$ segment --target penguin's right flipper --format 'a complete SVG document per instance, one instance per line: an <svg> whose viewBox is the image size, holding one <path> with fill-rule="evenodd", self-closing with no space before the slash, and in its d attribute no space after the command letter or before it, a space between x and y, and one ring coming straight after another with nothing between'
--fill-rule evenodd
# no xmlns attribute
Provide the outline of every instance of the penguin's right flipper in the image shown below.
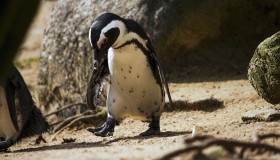
<svg viewBox="0 0 280 160"><path fill-rule="evenodd" d="M10 147L13 143L14 142L10 139L6 139L8 140L0 141L0 151L3 150L5 150Z"/></svg>
<svg viewBox="0 0 280 160"><path fill-rule="evenodd" d="M15 129L16 129L17 132L19 132L19 128L17 120L17 116L15 104L15 86L13 82L9 79L8 79L5 85L5 91L7 103L9 111L10 116Z"/></svg>

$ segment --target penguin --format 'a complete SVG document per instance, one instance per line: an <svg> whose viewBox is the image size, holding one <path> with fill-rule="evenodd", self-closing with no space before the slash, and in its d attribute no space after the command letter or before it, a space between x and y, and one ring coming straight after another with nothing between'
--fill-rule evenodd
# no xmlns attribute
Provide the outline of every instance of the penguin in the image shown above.
<svg viewBox="0 0 280 160"><path fill-rule="evenodd" d="M37 108L27 87L23 78L18 70L13 66L9 76L8 76L0 86L0 150L4 151L21 139L26 137L31 136L42 133L47 131L49 127L49 124L43 116L41 111Z"/></svg>
<svg viewBox="0 0 280 160"><path fill-rule="evenodd" d="M106 137L107 136L113 136L115 125L120 123L125 117L131 117L145 122L149 122L149 129L140 134L142 136L156 135L160 134L160 118L165 102L165 90L167 93L170 103L172 103L171 97L166 79L162 70L161 64L157 56L150 39L139 24L133 20L122 18L115 14L111 13L104 13L97 18L92 24L89 31L89 40L94 52L94 67L89 82L86 97L89 108L95 109L99 94L102 87L102 80L107 77L109 77L109 90L107 96L106 105L108 109L108 114L106 122L102 126L95 128L88 128L88 131L98 136Z"/></svg>

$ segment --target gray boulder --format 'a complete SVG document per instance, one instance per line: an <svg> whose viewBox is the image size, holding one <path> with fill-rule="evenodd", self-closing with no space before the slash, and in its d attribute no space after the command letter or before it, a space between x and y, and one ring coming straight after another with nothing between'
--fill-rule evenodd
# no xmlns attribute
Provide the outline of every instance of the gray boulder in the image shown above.
<svg viewBox="0 0 280 160"><path fill-rule="evenodd" d="M171 30L171 25L175 20L175 16L180 14L179 12L183 9L181 5L179 5L179 1L160 1L138 0L131 1L127 0L120 1L106 0L83 0L79 1L71 0L59 0L53 11L47 27L45 31L45 36L42 45L41 59L39 77L39 84L41 88L39 92L39 98L43 105L46 106L55 101L60 101L61 104L70 103L77 101L84 101L84 97L90 72L92 68L92 53L93 53L88 40L88 31L91 24L96 17L105 12L113 12L125 18L133 19L142 24L142 25L149 34L153 41L158 41L161 39L166 39L167 34L166 31Z"/></svg>
<svg viewBox="0 0 280 160"><path fill-rule="evenodd" d="M259 45L255 51L255 52L250 62L248 72L248 77L251 83L259 95L263 98L270 103L275 104L279 104L280 102L280 32L277 32L277 33L266 39L261 43Z"/></svg>
<svg viewBox="0 0 280 160"><path fill-rule="evenodd" d="M43 105L46 106L53 102L62 104L69 103L76 101L84 101L84 96L87 86L88 76L92 68L92 53L93 53L88 40L88 30L93 20L99 15L105 12L113 12L127 18L132 18L142 23L146 29L150 26L150 31L153 25L158 32L151 32L153 37L160 38L154 35L165 35L160 33L164 29L157 29L160 28L168 28L168 25L159 25L157 19L170 8L171 1L167 3L161 2L144 1L138 0L133 1L125 0L121 1L95 0L83 0L79 1L73 0L59 0L53 11L47 27L45 31L45 36L42 45L41 60L39 76L39 84L41 88L39 92L39 98ZM153 5L153 9L148 9Z"/></svg>
<svg viewBox="0 0 280 160"><path fill-rule="evenodd" d="M99 15L105 12L113 12L125 18L130 18L135 20L140 23L151 38L160 59L167 74L167 78L176 82L189 81L191 77L199 77L203 80L218 74L218 77L223 77L220 73L224 73L225 77L242 73L246 73L246 68L252 52L256 45L262 39L275 32L279 28L280 4L278 0L265 1L261 0L251 1L247 0L225 1L221 0L215 1L190 0L90 0L58 0L45 31L45 36L42 45L41 60L39 76L39 84L41 87L39 94L39 99L43 106L47 107L51 103L57 103L61 105L84 100L89 74L92 68L92 51L88 39L88 30L93 20Z"/></svg>

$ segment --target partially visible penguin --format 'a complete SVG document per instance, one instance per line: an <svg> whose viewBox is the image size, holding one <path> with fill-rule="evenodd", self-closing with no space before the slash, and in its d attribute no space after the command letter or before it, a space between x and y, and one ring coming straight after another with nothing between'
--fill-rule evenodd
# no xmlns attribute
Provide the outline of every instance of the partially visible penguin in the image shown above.
<svg viewBox="0 0 280 160"><path fill-rule="evenodd" d="M42 133L48 130L49 124L43 116L41 112L36 106L26 85L23 78L18 70L14 66L11 71L9 76L5 79L3 84L0 85L0 146L0 150L5 150L22 138Z"/></svg>

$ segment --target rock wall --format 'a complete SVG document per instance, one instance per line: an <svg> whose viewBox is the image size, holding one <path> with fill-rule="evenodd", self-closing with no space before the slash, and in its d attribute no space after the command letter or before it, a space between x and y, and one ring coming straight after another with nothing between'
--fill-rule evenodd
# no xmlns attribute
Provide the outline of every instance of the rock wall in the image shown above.
<svg viewBox="0 0 280 160"><path fill-rule="evenodd" d="M39 76L41 88L40 95L40 100L45 107L54 100L64 103L70 103L76 101L84 101L84 97L89 74L92 67L92 52L88 39L88 30L93 20L99 15L105 12L113 12L125 18L130 18L135 20L140 23L150 36L166 71L169 80L175 82L189 81L193 77L202 77L206 78L216 75L222 78L221 73L226 76L233 75L245 75L248 63L256 46L266 37L279 30L280 24L280 2L276 0L265 1L261 0L210 1L196 0L135 0L131 1L127 0L58 0L45 31L45 36L42 45L40 73Z"/></svg>

